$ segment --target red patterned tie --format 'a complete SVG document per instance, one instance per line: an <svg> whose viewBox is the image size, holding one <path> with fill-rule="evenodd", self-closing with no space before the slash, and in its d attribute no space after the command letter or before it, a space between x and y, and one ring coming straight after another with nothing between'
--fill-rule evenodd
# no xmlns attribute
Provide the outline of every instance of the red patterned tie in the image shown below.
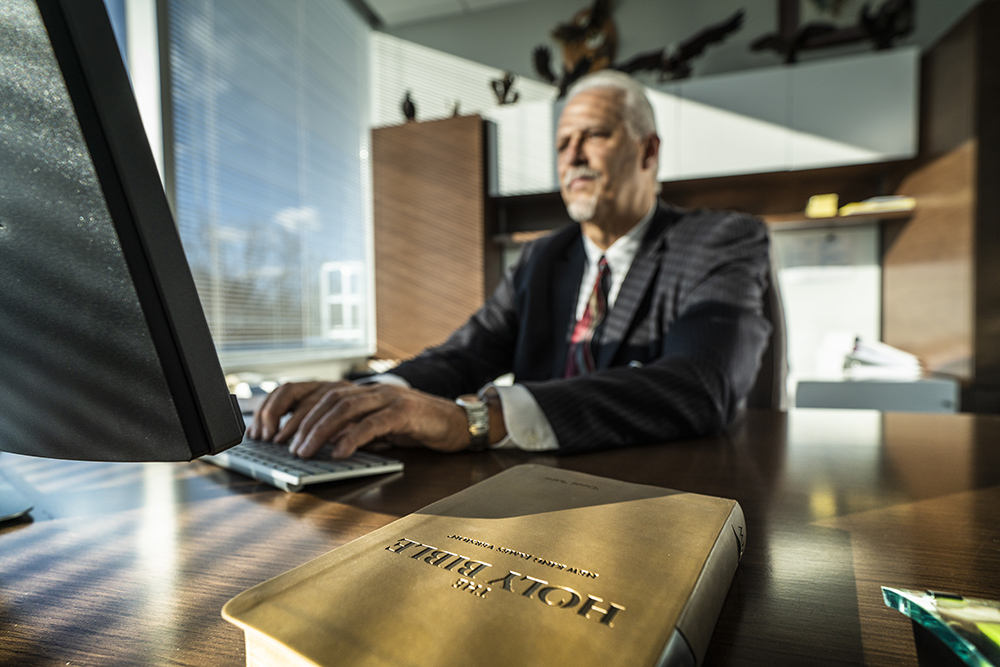
<svg viewBox="0 0 1000 667"><path fill-rule="evenodd" d="M598 273L589 299L582 317L576 323L571 338L564 377L567 378L592 372L596 368L592 347L592 340L596 330L603 322L607 309L607 298L610 281L610 271L606 260L602 255L598 264Z"/></svg>

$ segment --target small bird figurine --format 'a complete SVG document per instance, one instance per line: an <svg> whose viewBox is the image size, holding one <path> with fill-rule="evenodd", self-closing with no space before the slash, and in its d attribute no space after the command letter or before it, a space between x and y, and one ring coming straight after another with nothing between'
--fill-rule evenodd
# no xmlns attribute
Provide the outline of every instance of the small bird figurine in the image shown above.
<svg viewBox="0 0 1000 667"><path fill-rule="evenodd" d="M498 104L503 105L515 103L519 98L519 93L513 90L513 85L516 77L511 72L504 72L502 79L496 79L491 81L492 88Z"/></svg>
<svg viewBox="0 0 1000 667"><path fill-rule="evenodd" d="M402 111L408 123L416 120L416 108L411 96L410 91L407 91L404 99L402 103Z"/></svg>

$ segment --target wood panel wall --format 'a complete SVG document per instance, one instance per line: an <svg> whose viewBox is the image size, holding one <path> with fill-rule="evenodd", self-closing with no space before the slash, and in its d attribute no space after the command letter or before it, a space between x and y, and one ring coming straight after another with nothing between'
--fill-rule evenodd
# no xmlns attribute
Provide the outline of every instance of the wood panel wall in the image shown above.
<svg viewBox="0 0 1000 667"><path fill-rule="evenodd" d="M973 184L976 144L971 138L957 148L925 161L902 180L897 192L916 197L919 206L908 221L884 226L883 257L883 341L917 355L929 371L947 373L969 380L973 377L974 323L974 193Z"/></svg>
<svg viewBox="0 0 1000 667"><path fill-rule="evenodd" d="M990 398L982 402L982 410L1000 412L1000 41L996 33L1000 20L1000 0L987 0L978 8L975 25L978 31L976 62L977 81L976 104L976 131L979 148L976 155L976 290L975 297L976 319L975 348L977 352L975 368L976 382L983 390L979 398L986 399L987 390Z"/></svg>
<svg viewBox="0 0 1000 667"><path fill-rule="evenodd" d="M902 175L897 192L917 197L918 209L908 223L886 227L883 268L883 340L921 356L930 370L956 374L966 382L962 409L973 411L1000 411L1000 187L1000 46L993 32L1000 21L1000 0L986 0L977 6L923 56L921 91L921 155Z"/></svg>
<svg viewBox="0 0 1000 667"><path fill-rule="evenodd" d="M404 359L440 342L466 320L484 302L485 244L489 229L485 188L484 123L478 115L375 129L372 136L377 354L382 359Z"/></svg>

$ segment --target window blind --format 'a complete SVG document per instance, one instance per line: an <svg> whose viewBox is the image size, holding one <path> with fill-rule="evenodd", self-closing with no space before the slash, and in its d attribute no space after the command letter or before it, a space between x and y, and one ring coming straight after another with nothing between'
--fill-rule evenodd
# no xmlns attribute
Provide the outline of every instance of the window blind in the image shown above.
<svg viewBox="0 0 1000 667"><path fill-rule="evenodd" d="M351 357L373 351L370 167L368 160L368 25L342 0L170 0L167 5L175 214L182 239L220 356L227 371L251 368L263 363Z"/></svg>

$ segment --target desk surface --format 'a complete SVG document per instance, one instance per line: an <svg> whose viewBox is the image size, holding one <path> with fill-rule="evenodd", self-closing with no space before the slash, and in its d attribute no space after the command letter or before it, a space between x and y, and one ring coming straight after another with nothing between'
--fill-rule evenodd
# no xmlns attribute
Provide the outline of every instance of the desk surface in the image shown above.
<svg viewBox="0 0 1000 667"><path fill-rule="evenodd" d="M703 440L561 458L515 452L443 454L395 449L406 464L405 474L323 486L304 494L287 494L206 464L109 464L66 462L0 455L0 472L37 504L33 521L0 526L0 665L244 665L243 633L220 618L221 605L238 592L513 465L534 462L638 482L736 498L746 510L749 543L719 619L706 661L708 665L841 664L904 665L917 663L910 621L882 603L879 585L952 591L975 597L1000 598L1000 417L799 410L786 414L752 411L726 434Z"/></svg>

